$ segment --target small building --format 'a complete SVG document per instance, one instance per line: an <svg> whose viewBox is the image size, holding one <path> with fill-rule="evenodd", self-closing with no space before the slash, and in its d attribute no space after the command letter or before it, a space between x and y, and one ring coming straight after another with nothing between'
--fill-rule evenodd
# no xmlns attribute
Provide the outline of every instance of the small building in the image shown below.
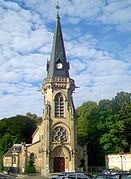
<svg viewBox="0 0 131 179"><path fill-rule="evenodd" d="M124 170L129 171L131 168L131 153L123 153L121 154L112 154L106 155L105 159L106 165L107 168L111 168L111 169L115 167L117 167L121 170Z"/></svg>

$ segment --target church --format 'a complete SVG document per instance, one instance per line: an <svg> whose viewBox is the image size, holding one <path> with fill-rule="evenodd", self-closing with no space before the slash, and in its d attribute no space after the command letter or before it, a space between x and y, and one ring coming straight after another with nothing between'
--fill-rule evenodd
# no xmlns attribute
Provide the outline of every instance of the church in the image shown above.
<svg viewBox="0 0 131 179"><path fill-rule="evenodd" d="M72 95L76 87L74 80L70 78L69 71L70 67L69 63L66 58L66 56L61 26L59 12L56 18L56 27L54 35L52 49L50 58L47 62L47 76L44 80L42 86L41 91L44 97L43 107L44 107L43 119L41 124L37 128L33 134L31 144L25 144L24 142L20 144L14 144L4 156L3 161L4 167L10 167L16 169L21 173L24 172L26 166L28 161L31 160L33 163L37 172L44 176L48 175L52 173L76 171L80 165L80 162L83 158L85 161L85 167L87 167L87 155L85 150L81 147L77 145L77 122L74 104Z"/></svg>

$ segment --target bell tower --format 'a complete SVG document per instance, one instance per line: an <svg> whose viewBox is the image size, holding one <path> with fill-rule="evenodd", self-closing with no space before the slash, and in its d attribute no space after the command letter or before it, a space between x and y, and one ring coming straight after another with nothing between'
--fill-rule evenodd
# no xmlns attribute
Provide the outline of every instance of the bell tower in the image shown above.
<svg viewBox="0 0 131 179"><path fill-rule="evenodd" d="M77 159L76 153L77 149L77 141L76 128L77 122L75 114L75 109L74 107L72 94L75 89L75 85L74 80L70 78L69 73L69 63L66 59L66 55L65 51L64 44L61 27L59 13L57 13L56 23L56 27L54 35L51 56L49 61L47 61L47 76L44 80L41 91L44 96L44 106L43 125L41 133L42 133L41 140L42 156L41 163L42 169L41 171L42 175L47 175L48 173L76 171Z"/></svg>

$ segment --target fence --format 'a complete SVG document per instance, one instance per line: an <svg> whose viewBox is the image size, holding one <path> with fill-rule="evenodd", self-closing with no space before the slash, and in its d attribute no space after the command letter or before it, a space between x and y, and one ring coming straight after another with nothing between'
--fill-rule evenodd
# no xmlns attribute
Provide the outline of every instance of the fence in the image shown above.
<svg viewBox="0 0 131 179"><path fill-rule="evenodd" d="M19 167L5 167L4 165L3 170L3 171L7 172L9 175L9 173L13 173L17 174L21 172Z"/></svg>
<svg viewBox="0 0 131 179"><path fill-rule="evenodd" d="M105 166L88 166L88 172L92 174L97 174L101 173L104 168L105 170Z"/></svg>

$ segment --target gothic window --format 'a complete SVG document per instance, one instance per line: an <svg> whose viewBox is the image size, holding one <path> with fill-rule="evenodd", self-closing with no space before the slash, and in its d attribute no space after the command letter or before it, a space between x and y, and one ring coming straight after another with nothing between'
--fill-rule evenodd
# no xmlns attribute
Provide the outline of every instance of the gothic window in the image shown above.
<svg viewBox="0 0 131 179"><path fill-rule="evenodd" d="M55 99L55 117L64 117L64 99L61 93L57 93L59 94L56 94Z"/></svg>

